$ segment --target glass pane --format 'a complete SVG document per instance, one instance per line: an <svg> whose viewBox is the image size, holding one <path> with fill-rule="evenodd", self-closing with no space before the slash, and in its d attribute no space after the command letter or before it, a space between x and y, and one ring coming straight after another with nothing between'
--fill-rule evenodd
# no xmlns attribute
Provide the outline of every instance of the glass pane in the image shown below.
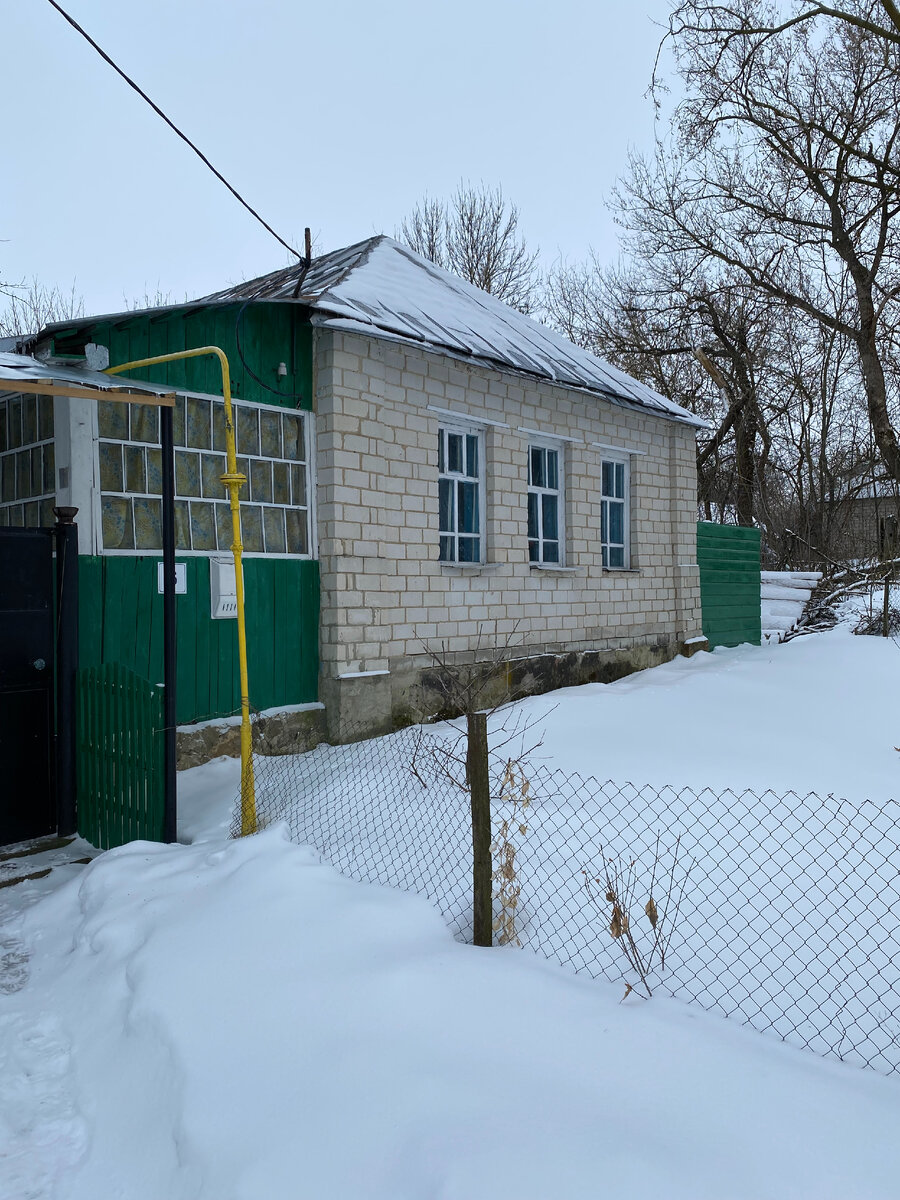
<svg viewBox="0 0 900 1200"><path fill-rule="evenodd" d="M439 557L441 561L450 562L455 561L454 552L454 539L450 536L441 536L439 544Z"/></svg>
<svg viewBox="0 0 900 1200"><path fill-rule="evenodd" d="M309 553L308 540L307 515L305 511L289 509L285 512L287 527L287 552L294 554L301 554L305 555Z"/></svg>
<svg viewBox="0 0 900 1200"><path fill-rule="evenodd" d="M559 563L559 543L555 541L543 542L544 555L543 556L544 561L548 563Z"/></svg>
<svg viewBox="0 0 900 1200"><path fill-rule="evenodd" d="M292 503L296 506L307 506L306 474L306 468L302 465L292 465L290 468L292 495Z"/></svg>
<svg viewBox="0 0 900 1200"><path fill-rule="evenodd" d="M9 509L4 507L0 507L0 527L8 527L9 523Z"/></svg>
<svg viewBox="0 0 900 1200"><path fill-rule="evenodd" d="M4 451L8 448L7 425L8 401L0 400L0 452Z"/></svg>
<svg viewBox="0 0 900 1200"><path fill-rule="evenodd" d="M147 491L147 485L144 452L143 447L125 446L125 468L126 490L130 492L137 492L142 493Z"/></svg>
<svg viewBox="0 0 900 1200"><path fill-rule="evenodd" d="M210 503L192 502L190 508L192 548L196 550L211 550L216 549L216 533L214 505Z"/></svg>
<svg viewBox="0 0 900 1200"><path fill-rule="evenodd" d="M26 528L40 528L40 505L36 502L24 504L24 523Z"/></svg>
<svg viewBox="0 0 900 1200"><path fill-rule="evenodd" d="M478 440L476 436L469 435L466 437L467 453L467 474L473 478L478 478Z"/></svg>
<svg viewBox="0 0 900 1200"><path fill-rule="evenodd" d="M615 465L615 494L617 498L624 498L624 464L619 463Z"/></svg>
<svg viewBox="0 0 900 1200"><path fill-rule="evenodd" d="M546 454L547 464L547 487L553 489L558 489L558 452L554 450L547 450Z"/></svg>
<svg viewBox="0 0 900 1200"><path fill-rule="evenodd" d="M459 482L457 496L459 531L463 533L479 533L478 505L478 484L463 482Z"/></svg>
<svg viewBox="0 0 900 1200"><path fill-rule="evenodd" d="M608 550L605 544L602 548L602 566L608 567Z"/></svg>
<svg viewBox="0 0 900 1200"><path fill-rule="evenodd" d="M283 453L285 459L301 462L305 460L305 449L303 435L303 416L299 414L284 413L282 415L284 446Z"/></svg>
<svg viewBox="0 0 900 1200"><path fill-rule="evenodd" d="M262 454L269 458L281 458L281 415L276 412L261 410L260 415L261 443Z"/></svg>
<svg viewBox="0 0 900 1200"><path fill-rule="evenodd" d="M284 524L284 510L277 508L265 508L263 513L265 540L265 546L267 553L286 553L286 546Z"/></svg>
<svg viewBox="0 0 900 1200"><path fill-rule="evenodd" d="M204 497L211 497L219 500L225 496L225 489L221 482L221 475L226 471L226 456L210 454L201 455L202 488Z"/></svg>
<svg viewBox="0 0 900 1200"><path fill-rule="evenodd" d="M614 464L607 462L602 462L602 479L601 494L604 496L614 496Z"/></svg>
<svg viewBox="0 0 900 1200"><path fill-rule="evenodd" d="M30 496L38 496L42 494L43 490L42 449L40 446L35 446L30 452L31 467Z"/></svg>
<svg viewBox="0 0 900 1200"><path fill-rule="evenodd" d="M23 407L23 444L28 445L35 443L38 439L37 434L37 398L33 395L27 395L22 397Z"/></svg>
<svg viewBox="0 0 900 1200"><path fill-rule="evenodd" d="M226 451L226 434L225 413L224 402L213 402L212 403L211 417L212 421L212 435L213 449L221 451Z"/></svg>
<svg viewBox="0 0 900 1200"><path fill-rule="evenodd" d="M173 440L175 446L185 446L185 397L176 397L173 413Z"/></svg>
<svg viewBox="0 0 900 1200"><path fill-rule="evenodd" d="M12 450L22 445L22 412L21 397L15 397L10 401L9 416L9 446Z"/></svg>
<svg viewBox="0 0 900 1200"><path fill-rule="evenodd" d="M248 458L238 457L236 461L237 473L243 475L247 481L240 486L239 495L242 501L246 501L249 497L250 462Z"/></svg>
<svg viewBox="0 0 900 1200"><path fill-rule="evenodd" d="M272 503L272 466L270 462L258 460L253 460L250 465L251 487L251 493L253 501Z"/></svg>
<svg viewBox="0 0 900 1200"><path fill-rule="evenodd" d="M439 479L439 531L453 532L455 528L453 517L453 506L452 502L453 490L453 481L446 479Z"/></svg>
<svg viewBox="0 0 900 1200"><path fill-rule="evenodd" d="M608 543L608 503L605 501L601 503L601 543Z"/></svg>
<svg viewBox="0 0 900 1200"><path fill-rule="evenodd" d="M150 494L162 495L162 461L161 450L157 448L147 448L148 483L147 490Z"/></svg>
<svg viewBox="0 0 900 1200"><path fill-rule="evenodd" d="M49 396L40 396L38 399L39 408L38 423L38 436L40 440L48 440L53 438L54 434L53 405L53 398Z"/></svg>
<svg viewBox="0 0 900 1200"><path fill-rule="evenodd" d="M438 437L438 463L439 473L444 473L445 468L444 463L444 443L445 435L443 430L440 430Z"/></svg>
<svg viewBox="0 0 900 1200"><path fill-rule="evenodd" d="M136 548L143 549L158 550L162 548L161 510L161 501L156 499L137 498L133 501L135 542Z"/></svg>
<svg viewBox="0 0 900 1200"><path fill-rule="evenodd" d="M624 549L621 547L610 546L609 551L609 567L624 567Z"/></svg>
<svg viewBox="0 0 900 1200"><path fill-rule="evenodd" d="M188 497L200 497L200 455L184 450L175 450L175 488L177 496Z"/></svg>
<svg viewBox="0 0 900 1200"><path fill-rule="evenodd" d="M122 440L128 440L128 405L120 402L101 400L97 404L98 414L98 427L100 437Z"/></svg>
<svg viewBox="0 0 900 1200"><path fill-rule="evenodd" d="M40 502L40 525L45 528L53 526L56 520L53 510L55 503L55 499L46 499Z"/></svg>
<svg viewBox="0 0 900 1200"><path fill-rule="evenodd" d="M480 558L480 539L476 537L466 537L460 536L459 541L459 562L478 562Z"/></svg>
<svg viewBox="0 0 900 1200"><path fill-rule="evenodd" d="M159 425L159 408L146 404L135 404L131 406L131 440L149 443L158 443L160 438Z"/></svg>
<svg viewBox="0 0 900 1200"><path fill-rule="evenodd" d="M20 450L16 455L16 495L19 500L30 496L31 474L31 456L29 450Z"/></svg>
<svg viewBox="0 0 900 1200"><path fill-rule="evenodd" d="M43 446L43 492L48 493L55 493L56 488L55 471L55 450L54 443L50 442Z"/></svg>
<svg viewBox="0 0 900 1200"><path fill-rule="evenodd" d="M290 491L290 478L288 464L281 462L272 463L273 474L273 495L275 503L286 505L291 504ZM302 473L303 467L294 468Z"/></svg>
<svg viewBox="0 0 900 1200"><path fill-rule="evenodd" d="M218 550L230 550L233 539L232 520L230 506L225 504L216 504L215 513L217 535Z"/></svg>
<svg viewBox="0 0 900 1200"><path fill-rule="evenodd" d="M543 494L541 498L542 502L542 537L556 541L559 535L558 526L558 499L557 495Z"/></svg>
<svg viewBox="0 0 900 1200"><path fill-rule="evenodd" d="M539 507L538 500L538 495L531 491L528 495L528 538L537 539L540 535L538 516Z"/></svg>
<svg viewBox="0 0 900 1200"><path fill-rule="evenodd" d="M9 510L9 523L11 527L20 527L23 525L24 515L23 506L19 505L13 505Z"/></svg>
<svg viewBox="0 0 900 1200"><path fill-rule="evenodd" d="M181 549L191 549L190 538L189 505L186 500L175 500L175 530L176 548Z"/></svg>
<svg viewBox="0 0 900 1200"><path fill-rule="evenodd" d="M100 477L101 491L107 491L120 492L124 490L124 480L122 460L122 446L106 443L100 443Z"/></svg>
<svg viewBox="0 0 900 1200"><path fill-rule="evenodd" d="M448 444L448 472L463 473L463 439L462 435L450 433L447 438Z"/></svg>
<svg viewBox="0 0 900 1200"><path fill-rule="evenodd" d="M102 497L101 504L103 547L108 550L117 549L134 549L134 543L131 500L123 497Z"/></svg>
<svg viewBox="0 0 900 1200"><path fill-rule="evenodd" d="M258 410L242 406L236 410L237 428L237 445L242 455L259 455Z"/></svg>
<svg viewBox="0 0 900 1200"><path fill-rule="evenodd" d="M540 487L545 486L544 455L544 451L538 447L530 447L530 482L533 486Z"/></svg>
<svg viewBox="0 0 900 1200"><path fill-rule="evenodd" d="M609 508L609 540L610 544L622 544L624 541L624 505L621 503L610 503Z"/></svg>
<svg viewBox="0 0 900 1200"><path fill-rule="evenodd" d="M187 445L192 448L209 449L211 445L210 412L210 401L189 397L187 401Z"/></svg>
<svg viewBox="0 0 900 1200"><path fill-rule="evenodd" d="M243 548L250 552L262 552L264 548L263 539L261 511L259 507L241 505L241 525Z"/></svg>
<svg viewBox="0 0 900 1200"><path fill-rule="evenodd" d="M9 454L0 459L0 496L5 503L15 499L15 455Z"/></svg>
<svg viewBox="0 0 900 1200"><path fill-rule="evenodd" d="M537 540L530 540L528 544L529 546L529 560L533 562L539 561L539 544Z"/></svg>

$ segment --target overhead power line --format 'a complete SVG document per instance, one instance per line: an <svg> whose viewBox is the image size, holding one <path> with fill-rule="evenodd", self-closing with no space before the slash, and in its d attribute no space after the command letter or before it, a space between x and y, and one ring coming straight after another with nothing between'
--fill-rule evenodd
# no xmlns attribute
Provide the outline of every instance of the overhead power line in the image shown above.
<svg viewBox="0 0 900 1200"><path fill-rule="evenodd" d="M147 94L99 45L73 17L61 7L57 0L47 0L51 5L94 49L116 72L190 148L239 202L283 247L303 263L303 256L280 236L243 197L197 146L166 114Z"/></svg>

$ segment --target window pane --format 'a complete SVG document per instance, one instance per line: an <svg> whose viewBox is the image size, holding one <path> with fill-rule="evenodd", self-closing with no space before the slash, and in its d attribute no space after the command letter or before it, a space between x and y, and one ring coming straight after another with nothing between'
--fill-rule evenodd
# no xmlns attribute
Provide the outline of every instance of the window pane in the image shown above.
<svg viewBox="0 0 900 1200"><path fill-rule="evenodd" d="M273 492L274 502L283 505L290 505L291 501L290 494L290 477L288 464L276 461L273 465ZM302 471L302 467L297 469Z"/></svg>
<svg viewBox="0 0 900 1200"><path fill-rule="evenodd" d="M147 451L148 482L147 491L153 495L162 495L162 454L160 449L150 447Z"/></svg>
<svg viewBox="0 0 900 1200"><path fill-rule="evenodd" d="M8 449L7 426L8 401L0 400L0 453Z"/></svg>
<svg viewBox="0 0 900 1200"><path fill-rule="evenodd" d="M184 497L200 497L200 455L184 450L175 450L175 483L176 495Z"/></svg>
<svg viewBox="0 0 900 1200"><path fill-rule="evenodd" d="M161 501L156 499L136 498L133 502L136 548L143 549L157 550L162 548L161 513Z"/></svg>
<svg viewBox="0 0 900 1200"><path fill-rule="evenodd" d="M440 474L444 472L444 445L445 435L443 430L440 430L438 436L438 466Z"/></svg>
<svg viewBox="0 0 900 1200"><path fill-rule="evenodd" d="M478 562L480 559L480 539L476 537L468 537L460 536L459 541L459 562Z"/></svg>
<svg viewBox="0 0 900 1200"><path fill-rule="evenodd" d="M16 455L16 494L18 499L27 498L30 494L31 470L31 458L29 450L20 450Z"/></svg>
<svg viewBox="0 0 900 1200"><path fill-rule="evenodd" d="M243 548L249 552L262 552L264 548L263 542L262 519L260 507L241 505L241 525Z"/></svg>
<svg viewBox="0 0 900 1200"><path fill-rule="evenodd" d="M40 528L40 504L36 502L24 504L24 523L26 528Z"/></svg>
<svg viewBox="0 0 900 1200"><path fill-rule="evenodd" d="M559 543L555 541L551 541L543 543L543 558L545 562L552 563L559 563Z"/></svg>
<svg viewBox="0 0 900 1200"><path fill-rule="evenodd" d="M131 440L152 443L159 443L159 409L147 404L135 404L130 406L131 410Z"/></svg>
<svg viewBox="0 0 900 1200"><path fill-rule="evenodd" d="M604 501L601 504L601 542L605 544L608 542L608 502Z"/></svg>
<svg viewBox="0 0 900 1200"><path fill-rule="evenodd" d="M452 491L454 483L447 479L439 479L439 530L453 532L455 528L453 517Z"/></svg>
<svg viewBox="0 0 900 1200"><path fill-rule="evenodd" d="M56 519L53 510L55 499L47 499L40 502L40 526L47 528L54 525Z"/></svg>
<svg viewBox="0 0 900 1200"><path fill-rule="evenodd" d="M218 550L230 550L233 539L232 520L230 506L226 504L216 504L215 510Z"/></svg>
<svg viewBox="0 0 900 1200"><path fill-rule="evenodd" d="M211 419L212 423L212 441L214 449L220 451L226 451L226 438L225 413L224 402L213 402L212 403Z"/></svg>
<svg viewBox="0 0 900 1200"><path fill-rule="evenodd" d="M528 538L538 539L540 535L538 511L539 511L539 496L535 493L531 491L528 495Z"/></svg>
<svg viewBox="0 0 900 1200"><path fill-rule="evenodd" d="M204 497L219 499L225 497L225 489L221 482L221 475L225 473L226 465L225 455L203 454L201 458L202 486Z"/></svg>
<svg viewBox="0 0 900 1200"><path fill-rule="evenodd" d="M478 507L478 489L477 484L459 481L457 498L459 530L462 533L479 533Z"/></svg>
<svg viewBox="0 0 900 1200"><path fill-rule="evenodd" d="M0 459L0 495L5 503L15 499L15 456L11 454Z"/></svg>
<svg viewBox="0 0 900 1200"><path fill-rule="evenodd" d="M270 462L258 460L253 460L250 465L251 486L252 501L272 503L272 467Z"/></svg>
<svg viewBox="0 0 900 1200"><path fill-rule="evenodd" d="M284 510L276 508L265 508L263 512L265 540L265 548L268 553L286 553L286 548L284 524Z"/></svg>
<svg viewBox="0 0 900 1200"><path fill-rule="evenodd" d="M546 452L547 464L547 487L553 489L558 489L558 452L554 450L549 450Z"/></svg>
<svg viewBox="0 0 900 1200"><path fill-rule="evenodd" d="M260 410L261 443L262 453L267 458L282 458L281 441L281 414L272 411Z"/></svg>
<svg viewBox="0 0 900 1200"><path fill-rule="evenodd" d="M98 427L100 437L124 440L128 439L128 405L120 402L101 400L97 404L98 414Z"/></svg>
<svg viewBox="0 0 900 1200"><path fill-rule="evenodd" d="M40 440L48 440L53 438L54 434L53 407L53 398L50 396L40 396L38 399L39 406L38 429L38 436Z"/></svg>
<svg viewBox="0 0 900 1200"><path fill-rule="evenodd" d="M466 439L467 451L467 474L473 478L478 478L478 441L477 436L467 435Z"/></svg>
<svg viewBox="0 0 900 1200"><path fill-rule="evenodd" d="M130 492L137 492L142 493L147 491L147 484L143 447L125 446L125 468L126 490Z"/></svg>
<svg viewBox="0 0 900 1200"><path fill-rule="evenodd" d="M187 445L192 448L209 449L211 445L210 414L210 406L209 401L192 397L188 397L187 402Z"/></svg>
<svg viewBox="0 0 900 1200"><path fill-rule="evenodd" d="M37 398L33 395L26 395L22 397L23 409L23 445L29 445L34 443L38 440L37 433Z"/></svg>
<svg viewBox="0 0 900 1200"><path fill-rule="evenodd" d="M463 439L462 435L450 433L448 436L448 472L463 473Z"/></svg>
<svg viewBox="0 0 900 1200"><path fill-rule="evenodd" d="M22 412L21 397L15 397L10 401L9 416L9 446L12 450L22 445Z"/></svg>
<svg viewBox="0 0 900 1200"><path fill-rule="evenodd" d="M284 459L301 462L305 460L305 451L303 435L303 416L299 414L284 413L282 415L284 446Z"/></svg>
<svg viewBox="0 0 900 1200"><path fill-rule="evenodd" d="M296 506L306 506L307 502L306 477L306 470L304 466L300 465L293 465L290 467L292 498L292 503Z"/></svg>
<svg viewBox="0 0 900 1200"><path fill-rule="evenodd" d="M211 550L216 548L216 533L214 507L211 503L195 502L190 505L192 548L196 550Z"/></svg>
<svg viewBox="0 0 900 1200"><path fill-rule="evenodd" d="M173 441L175 446L185 446L185 398L176 396L175 405L173 411Z"/></svg>
<svg viewBox="0 0 900 1200"><path fill-rule="evenodd" d="M602 566L607 567L609 566L608 557L608 550L605 544L602 548Z"/></svg>
<svg viewBox="0 0 900 1200"><path fill-rule="evenodd" d="M609 503L609 540L610 544L622 544L624 541L624 505L620 503Z"/></svg>
<svg viewBox="0 0 900 1200"><path fill-rule="evenodd" d="M101 516L103 545L105 549L133 549L134 545L131 502L128 498L108 497L101 497Z"/></svg>
<svg viewBox="0 0 900 1200"><path fill-rule="evenodd" d="M545 469L544 450L539 447L531 447L530 452L530 466L531 484L536 487L541 487L545 486Z"/></svg>
<svg viewBox="0 0 900 1200"><path fill-rule="evenodd" d="M120 492L124 490L124 481L122 459L122 446L105 443L100 443L100 477L101 491L109 491Z"/></svg>
<svg viewBox="0 0 900 1200"><path fill-rule="evenodd" d="M536 562L540 561L539 550L539 542L536 540L532 540L528 542L529 548L529 561Z"/></svg>
<svg viewBox="0 0 900 1200"><path fill-rule="evenodd" d="M43 491L46 493L55 493L56 488L55 481L55 454L54 443L51 442L43 446Z"/></svg>
<svg viewBox="0 0 900 1200"><path fill-rule="evenodd" d="M175 530L176 548L183 549L191 549L190 536L189 504L184 500L175 500Z"/></svg>
<svg viewBox="0 0 900 1200"><path fill-rule="evenodd" d="M449 536L440 536L440 545L439 556L441 561L455 561L454 556L454 539Z"/></svg>
<svg viewBox="0 0 900 1200"><path fill-rule="evenodd" d="M9 510L9 525L12 527L20 527L23 525L24 515L23 505L14 505Z"/></svg>
<svg viewBox="0 0 900 1200"><path fill-rule="evenodd" d="M43 489L42 450L41 446L35 446L30 452L31 469L30 492L30 496L38 496L42 493Z"/></svg>
<svg viewBox="0 0 900 1200"><path fill-rule="evenodd" d="M545 494L541 496L542 506L542 527L543 537L554 541L558 539L558 499L556 495Z"/></svg>
<svg viewBox="0 0 900 1200"><path fill-rule="evenodd" d="M293 554L309 554L308 537L307 514L303 511L289 509L285 512L287 527L287 552Z"/></svg>
<svg viewBox="0 0 900 1200"><path fill-rule="evenodd" d="M614 495L614 464L607 462L602 462L602 481L601 494L604 496L610 496Z"/></svg>
<svg viewBox="0 0 900 1200"><path fill-rule="evenodd" d="M621 547L610 546L609 551L609 567L624 567L624 549Z"/></svg>
<svg viewBox="0 0 900 1200"><path fill-rule="evenodd" d="M8 527L9 523L9 508L0 508L0 527Z"/></svg>
<svg viewBox="0 0 900 1200"><path fill-rule="evenodd" d="M617 498L624 498L624 474L625 470L624 465L620 463L615 465L615 494Z"/></svg>
<svg viewBox="0 0 900 1200"><path fill-rule="evenodd" d="M237 424L237 445L242 455L259 455L258 410L242 406L236 410Z"/></svg>

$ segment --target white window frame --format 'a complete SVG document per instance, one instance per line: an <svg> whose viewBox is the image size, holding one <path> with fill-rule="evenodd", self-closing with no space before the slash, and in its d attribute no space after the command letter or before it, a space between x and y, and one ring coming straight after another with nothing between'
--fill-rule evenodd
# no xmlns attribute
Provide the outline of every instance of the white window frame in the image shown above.
<svg viewBox="0 0 900 1200"><path fill-rule="evenodd" d="M629 570L631 566L630 541L631 480L630 457L629 453L614 453L606 451L602 454L600 474L600 496L601 514L600 537L602 568L606 570ZM612 466L615 475L615 468L621 466L623 470L623 497L604 494L604 466ZM623 542L611 543L609 537L610 530L609 509L610 504L621 504L623 509ZM623 564L610 565L609 560L611 547L623 548Z"/></svg>
<svg viewBox="0 0 900 1200"><path fill-rule="evenodd" d="M483 565L486 559L486 474L484 428L478 424L446 421L439 425L438 486L438 510L439 560L442 564L462 567ZM459 539L476 535L460 534L458 516L458 489L454 486L451 491L456 530L444 530L440 529L440 482L446 479L454 484L461 482L471 483L475 481L478 507L478 534L479 558L460 560L459 555ZM477 476L472 476L458 472L451 472L448 468L448 435L476 438ZM441 554L441 542L448 537L453 539L454 557L446 558Z"/></svg>
<svg viewBox="0 0 900 1200"><path fill-rule="evenodd" d="M531 536L527 537L529 563L533 566L564 567L566 563L566 470L564 444L560 441L547 437L531 436L528 443L526 476L528 496L534 495L538 496L538 558L531 559ZM531 455L532 449L555 452L557 461L557 488L536 486L531 481ZM543 518L543 506L539 498L545 495L553 495L557 497L557 532L558 558L554 560L544 558Z"/></svg>

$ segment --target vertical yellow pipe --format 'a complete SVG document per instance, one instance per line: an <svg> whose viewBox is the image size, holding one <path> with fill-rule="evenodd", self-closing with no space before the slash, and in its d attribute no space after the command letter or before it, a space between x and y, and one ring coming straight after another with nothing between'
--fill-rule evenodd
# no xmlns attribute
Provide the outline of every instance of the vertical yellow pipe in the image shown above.
<svg viewBox="0 0 900 1200"><path fill-rule="evenodd" d="M221 366L226 432L226 473L220 477L228 491L231 511L233 540L231 547L235 568L241 706L241 836L256 832L257 824L250 715L243 577L239 498L240 488L248 480L237 469L229 364L226 355L219 347L207 346L129 362L106 370L107 374L117 374L142 367L195 357L213 355L218 358Z"/></svg>

